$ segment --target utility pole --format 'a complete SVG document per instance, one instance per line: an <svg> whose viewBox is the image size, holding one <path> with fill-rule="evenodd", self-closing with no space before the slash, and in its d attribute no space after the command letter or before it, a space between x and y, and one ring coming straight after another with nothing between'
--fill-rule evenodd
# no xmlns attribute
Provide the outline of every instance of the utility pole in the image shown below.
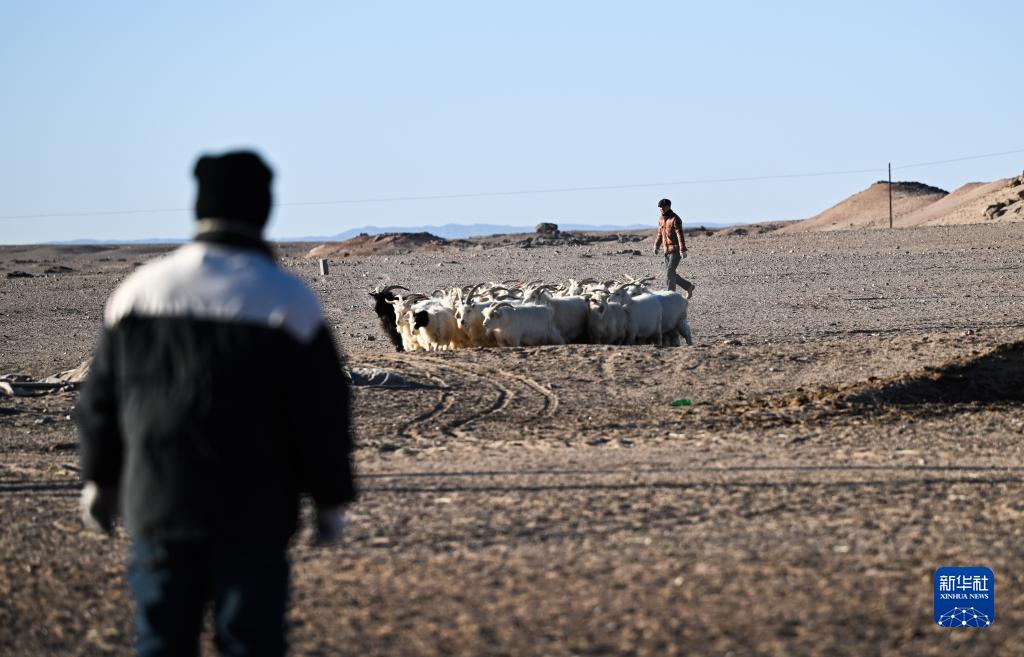
<svg viewBox="0 0 1024 657"><path fill-rule="evenodd" d="M892 229L893 227L893 216L892 193L892 184L891 161L888 165L888 185L889 207L889 228Z"/></svg>

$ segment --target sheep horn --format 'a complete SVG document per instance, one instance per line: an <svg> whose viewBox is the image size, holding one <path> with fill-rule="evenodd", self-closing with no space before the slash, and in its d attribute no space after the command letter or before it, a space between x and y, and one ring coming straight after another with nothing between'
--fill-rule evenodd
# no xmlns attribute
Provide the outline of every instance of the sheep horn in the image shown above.
<svg viewBox="0 0 1024 657"><path fill-rule="evenodd" d="M485 285L485 283L479 283L469 289L468 295L466 297L466 302L467 304L471 302L476 293L479 288Z"/></svg>

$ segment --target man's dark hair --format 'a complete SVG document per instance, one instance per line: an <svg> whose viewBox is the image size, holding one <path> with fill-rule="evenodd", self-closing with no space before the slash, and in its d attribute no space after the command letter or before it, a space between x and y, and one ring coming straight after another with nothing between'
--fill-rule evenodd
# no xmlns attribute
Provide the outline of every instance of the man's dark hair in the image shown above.
<svg viewBox="0 0 1024 657"><path fill-rule="evenodd" d="M662 198L658 203L658 207L662 208L667 207L671 207L671 201L666 198Z"/></svg>

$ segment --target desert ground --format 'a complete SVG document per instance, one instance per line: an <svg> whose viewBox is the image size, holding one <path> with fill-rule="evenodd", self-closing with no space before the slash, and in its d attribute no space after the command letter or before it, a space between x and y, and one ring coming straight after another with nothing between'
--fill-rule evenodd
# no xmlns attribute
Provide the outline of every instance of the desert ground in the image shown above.
<svg viewBox="0 0 1024 657"><path fill-rule="evenodd" d="M500 239L389 255L332 255L330 276L320 277L308 244L279 244L279 260L316 290L349 364L392 369L426 385L414 390L359 388L354 399L360 497L341 545L312 549L303 533L292 548L294 587L289 623L294 655L586 655L915 655L1024 656L1024 223L881 230L694 234L680 271L698 285L689 311L696 344L688 348L571 346L395 354L369 308L368 289L396 282L417 290L489 280L660 274L661 263L642 236L595 242L529 245ZM0 655L129 655L132 651L131 605L124 582L128 536L107 538L83 532L76 514L79 480L72 390L33 397L0 397ZM0 373L42 377L77 366L88 357L97 336L105 298L134 267L167 251L161 246L0 247ZM995 571L996 623L982 630L942 630L932 620L932 572L945 565L985 565Z"/></svg>

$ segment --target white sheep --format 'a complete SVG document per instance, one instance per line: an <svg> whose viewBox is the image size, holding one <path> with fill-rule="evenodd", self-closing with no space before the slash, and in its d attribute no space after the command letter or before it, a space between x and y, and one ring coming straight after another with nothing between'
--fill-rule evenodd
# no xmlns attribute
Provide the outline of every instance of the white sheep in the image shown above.
<svg viewBox="0 0 1024 657"><path fill-rule="evenodd" d="M394 308L395 323L404 351L415 351L420 349L420 344L413 330L411 312L414 305L427 298L420 294L411 294L405 297L398 296L388 301Z"/></svg>
<svg viewBox="0 0 1024 657"><path fill-rule="evenodd" d="M688 345L692 345L692 334L688 322L688 301L680 292L664 290L650 292L662 302L662 320L663 338L667 338L672 345L678 345L680 336L684 339Z"/></svg>
<svg viewBox="0 0 1024 657"><path fill-rule="evenodd" d="M629 286L622 286L609 296L609 303L619 303L626 308L629 318L629 328L627 333L626 344L646 343L651 342L661 347L662 341L662 305L660 299L652 294L645 292L632 296L628 292Z"/></svg>
<svg viewBox="0 0 1024 657"><path fill-rule="evenodd" d="M629 328L629 318L627 310L623 305L616 303L609 304L601 294L588 295L588 313L587 338L590 343L601 344L623 344L626 340Z"/></svg>
<svg viewBox="0 0 1024 657"><path fill-rule="evenodd" d="M563 345L564 341L554 322L554 312L550 307L532 304L513 305L507 302L502 302L483 310L483 326L488 335L497 345L508 347L546 345Z"/></svg>
<svg viewBox="0 0 1024 657"><path fill-rule="evenodd" d="M586 334L589 311L587 300L580 296L553 296L550 292L555 286L541 285L528 292L524 298L524 303L532 303L549 306L553 310L555 324L565 342L570 343L581 341Z"/></svg>
<svg viewBox="0 0 1024 657"><path fill-rule="evenodd" d="M453 310L445 305L441 299L432 298L420 302L413 306L410 312L413 332L421 348L428 351L449 350L457 346L459 332L457 327Z"/></svg>

